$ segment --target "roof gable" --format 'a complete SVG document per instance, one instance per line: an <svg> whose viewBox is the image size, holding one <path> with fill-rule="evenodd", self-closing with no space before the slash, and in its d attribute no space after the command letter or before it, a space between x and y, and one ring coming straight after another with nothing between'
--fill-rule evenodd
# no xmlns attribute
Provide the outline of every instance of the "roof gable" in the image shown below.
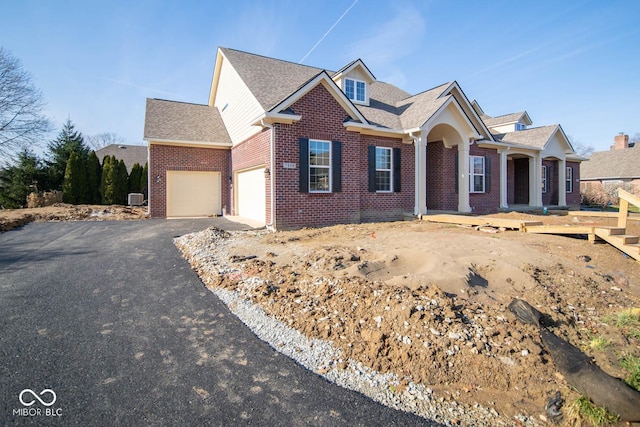
<svg viewBox="0 0 640 427"><path fill-rule="evenodd" d="M570 154L574 152L573 148L560 125L553 125L533 128L501 134L493 135L500 141L534 148L540 150L550 150L549 143L556 138L561 146L560 148L564 154Z"/></svg>
<svg viewBox="0 0 640 427"><path fill-rule="evenodd" d="M322 69L271 58L226 48L219 48L211 91L209 104L213 105L216 91L221 61L226 60L230 63L248 88L265 111L270 110L288 96L297 90L308 81L323 71Z"/></svg>
<svg viewBox="0 0 640 427"><path fill-rule="evenodd" d="M333 80L337 82L339 80L343 77L348 75L352 73L355 73L362 77L367 84L373 83L376 79L375 77L361 59L357 59L336 72L331 76Z"/></svg>
<svg viewBox="0 0 640 427"><path fill-rule="evenodd" d="M299 88L281 101L267 112L265 116L276 115L286 114L286 110L294 103L305 95L319 84L323 85L349 115L355 120L362 123L369 123L362 114L346 96L329 76L326 71L322 71L304 84Z"/></svg>
<svg viewBox="0 0 640 427"><path fill-rule="evenodd" d="M521 111L523 112L511 113L495 117L484 115L483 120L487 127L493 127L511 124L520 123L529 126L533 124L532 120L526 111Z"/></svg>

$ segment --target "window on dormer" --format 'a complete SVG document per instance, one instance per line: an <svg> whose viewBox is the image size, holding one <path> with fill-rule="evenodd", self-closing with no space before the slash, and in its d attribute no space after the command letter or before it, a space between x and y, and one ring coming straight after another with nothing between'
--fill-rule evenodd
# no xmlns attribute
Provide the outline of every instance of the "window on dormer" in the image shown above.
<svg viewBox="0 0 640 427"><path fill-rule="evenodd" d="M366 102L366 85L364 81L362 81L351 79L345 79L345 93L350 100L357 102Z"/></svg>
<svg viewBox="0 0 640 427"><path fill-rule="evenodd" d="M524 130L526 129L526 125L520 123L516 123L515 126L515 130L518 131Z"/></svg>

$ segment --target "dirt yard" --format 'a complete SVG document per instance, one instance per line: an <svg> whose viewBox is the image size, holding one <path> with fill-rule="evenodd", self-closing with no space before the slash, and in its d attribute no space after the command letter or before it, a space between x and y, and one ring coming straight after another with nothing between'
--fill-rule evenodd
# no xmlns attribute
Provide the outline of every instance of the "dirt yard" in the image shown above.
<svg viewBox="0 0 640 427"><path fill-rule="evenodd" d="M16 227L35 221L61 221L84 220L117 220L138 219L147 218L147 207L131 207L116 205L73 205L58 203L51 206L37 208L0 210L0 233L8 231Z"/></svg>
<svg viewBox="0 0 640 427"><path fill-rule="evenodd" d="M271 315L308 336L333 341L347 359L356 360L380 372L393 372L403 379L396 391L400 394L411 382L426 385L443 398L470 407L478 403L509 417L523 413L545 423L545 403L558 390L569 403L579 397L558 374L534 327L518 323L506 307L513 298L522 298L553 319L551 330L589 354L607 373L622 378L628 374L619 364L624 356L640 357L640 325L622 327L611 319L625 310L640 307L640 264L606 243L591 244L584 238L536 234L415 221L341 226L285 232L256 231L230 234L209 229L211 255L206 262L187 245L180 247L207 286L217 286L240 291ZM535 216L515 213L491 216L542 221L546 224L614 225L614 220L565 216ZM631 220L627 234L640 235L640 222ZM576 417L565 407L565 422Z"/></svg>

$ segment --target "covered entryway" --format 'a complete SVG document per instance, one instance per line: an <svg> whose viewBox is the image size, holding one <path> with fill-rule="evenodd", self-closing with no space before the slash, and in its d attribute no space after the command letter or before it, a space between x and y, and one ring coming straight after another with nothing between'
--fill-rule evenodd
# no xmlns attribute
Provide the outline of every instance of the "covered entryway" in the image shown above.
<svg viewBox="0 0 640 427"><path fill-rule="evenodd" d="M221 176L220 172L203 171L167 171L166 213L167 217L195 217L221 215Z"/></svg>
<svg viewBox="0 0 640 427"><path fill-rule="evenodd" d="M242 171L236 173L236 185L235 189L236 211L238 216L256 221L262 224L266 223L266 211L265 170L264 166L263 167Z"/></svg>

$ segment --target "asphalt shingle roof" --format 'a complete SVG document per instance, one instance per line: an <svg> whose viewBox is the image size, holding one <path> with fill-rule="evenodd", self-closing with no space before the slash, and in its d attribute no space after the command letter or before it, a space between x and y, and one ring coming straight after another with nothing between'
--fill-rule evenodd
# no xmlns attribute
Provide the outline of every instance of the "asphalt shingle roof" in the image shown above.
<svg viewBox="0 0 640 427"><path fill-rule="evenodd" d="M144 140L177 140L191 142L211 142L232 144L217 108L206 105L179 102L155 99L147 99L144 135Z"/></svg>
<svg viewBox="0 0 640 427"><path fill-rule="evenodd" d="M501 141L521 145L530 146L536 148L543 149L546 144L553 135L558 130L558 125L546 126L533 128L501 134L494 134L495 138Z"/></svg>
<svg viewBox="0 0 640 427"><path fill-rule="evenodd" d="M518 122L526 112L517 112L495 117L492 117L487 115L483 115L482 119L487 127L491 127L498 126L504 124Z"/></svg>
<svg viewBox="0 0 640 427"><path fill-rule="evenodd" d="M235 50L226 48L220 48L223 53L262 107L267 111L276 105L324 70L317 68Z"/></svg>
<svg viewBox="0 0 640 427"><path fill-rule="evenodd" d="M142 166L147 162L148 154L146 146L141 145L110 144L96 151L96 155L101 163L105 156L115 156L116 159L123 160L128 172L131 172L132 166L136 163Z"/></svg>
<svg viewBox="0 0 640 427"><path fill-rule="evenodd" d="M601 179L625 179L640 178L640 147L635 147L616 150L594 152L588 160L581 163L581 168L580 175L582 180Z"/></svg>

